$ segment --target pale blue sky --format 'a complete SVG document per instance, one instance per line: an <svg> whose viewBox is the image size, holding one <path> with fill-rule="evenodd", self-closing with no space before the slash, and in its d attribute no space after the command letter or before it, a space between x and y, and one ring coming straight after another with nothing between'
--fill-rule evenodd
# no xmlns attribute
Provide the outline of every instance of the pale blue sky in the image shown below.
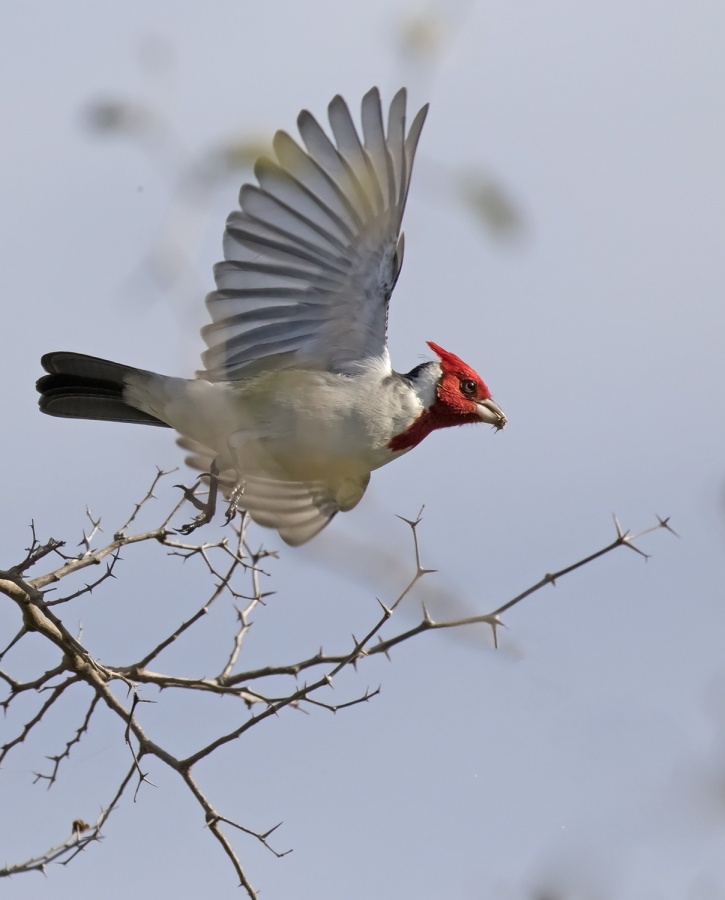
<svg viewBox="0 0 725 900"><path fill-rule="evenodd" d="M414 105L431 100L405 222L406 260L391 311L391 355L398 370L411 369L432 339L477 367L510 419L503 435L476 427L435 434L406 458L376 473L364 501L306 548L284 550L271 582L277 594L259 620L253 658L280 661L343 645L376 617L375 595L391 600L405 573L384 566L389 554L403 567L411 560L408 535L395 514L411 516L426 503L421 535L425 564L438 570L423 586L435 612L488 611L548 572L608 542L613 511L635 531L669 514L682 540L658 533L641 542L651 560L621 550L509 612L498 652L483 633L429 635L341 680L336 701L382 684L375 701L338 715L289 713L251 734L197 774L224 813L261 829L283 820L276 846L295 850L280 861L240 837L235 845L264 898L530 898L546 886L567 898L706 900L725 897L725 429L723 411L725 308L725 7L716 2L489 2L427 8L444 29L440 56L416 61L399 53L403 22L422 11L415 3L128 3L5 4L1 34L0 265L4 302L2 568L20 559L32 517L42 535L77 539L87 503L113 532L159 466L170 467L181 459L168 431L52 420L37 413L34 385L42 352L70 348L181 376L196 368L212 264L220 257L223 222L239 191L233 178L220 183L199 218L174 198L180 150L198 156L220 141L292 128L302 106L320 116L338 91L353 105L375 83L388 100L405 83ZM179 782L154 765L149 786L109 821L104 842L67 867L2 885L10 900L92 896L237 897L233 873ZM72 704L0 772L2 861L31 855L63 837L71 818L93 819L128 757L118 725L105 716L75 752L52 792L31 784L44 755L60 751L81 714ZM191 570L170 569L158 552L128 552L128 573L79 613L88 642L113 663L195 605L206 586ZM440 166L490 174L522 211L526 228L516 240L494 239L441 181ZM177 142L148 152L132 141L93 135L84 122L89 103L110 98L143 101L165 116ZM166 696L146 714L148 727L175 747L195 744L188 727L217 728L222 706ZM163 292L141 263L160 235L178 243L180 282ZM229 624L221 613L192 655L213 665ZM416 622L421 592L400 612L400 629ZM2 608L2 635L14 633L16 613ZM269 547L282 546L273 533L258 532Z"/></svg>

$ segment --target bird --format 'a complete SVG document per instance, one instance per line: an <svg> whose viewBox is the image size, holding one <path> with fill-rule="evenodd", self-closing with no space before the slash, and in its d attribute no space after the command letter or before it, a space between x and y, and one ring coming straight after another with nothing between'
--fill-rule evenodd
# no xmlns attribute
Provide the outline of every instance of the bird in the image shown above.
<svg viewBox="0 0 725 900"><path fill-rule="evenodd" d="M217 488L229 499L228 519L239 509L260 525L275 529L283 541L296 547L316 536L338 512L352 510L364 495L372 471L406 454L436 429L470 423L485 423L500 431L508 421L481 377L457 356L433 342L427 343L434 356L403 375L393 370L388 349L388 306L403 263L404 237L401 228L416 150L429 106L424 105L406 126L407 90L399 89L388 106L386 124L379 90L373 87L361 98L359 130L345 100L337 94L328 105L329 134L307 109L297 117L300 142L281 129L272 140L272 153L255 161L255 182L241 185L238 207L227 218L223 241L223 260L214 267L215 289L205 298L210 320L200 331L207 348L194 378L172 377L76 352L58 351L45 354L40 361L46 374L37 381L40 411L52 416L165 426L175 429L190 466L210 475L209 500L204 505L188 487L184 493L201 511L186 531L211 519Z"/></svg>

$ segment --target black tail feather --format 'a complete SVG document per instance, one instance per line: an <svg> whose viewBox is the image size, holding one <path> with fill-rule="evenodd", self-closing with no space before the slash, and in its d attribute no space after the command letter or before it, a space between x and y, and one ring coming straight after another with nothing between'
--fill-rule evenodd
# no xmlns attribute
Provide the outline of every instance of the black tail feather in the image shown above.
<svg viewBox="0 0 725 900"><path fill-rule="evenodd" d="M124 398L125 376L140 371L135 368L94 357L66 351L58 351L43 355L41 363L47 373L37 381L36 388L40 394L39 405L42 412L51 416L138 423L168 427L165 423L152 415L127 404Z"/></svg>

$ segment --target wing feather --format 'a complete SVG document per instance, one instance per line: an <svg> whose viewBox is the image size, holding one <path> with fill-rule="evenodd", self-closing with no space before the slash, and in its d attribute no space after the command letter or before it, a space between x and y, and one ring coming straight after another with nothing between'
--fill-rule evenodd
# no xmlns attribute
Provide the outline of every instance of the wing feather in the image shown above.
<svg viewBox="0 0 725 900"><path fill-rule="evenodd" d="M404 179L401 183L401 190L399 200L400 207L404 209L410 185L410 179L417 146L428 111L428 106L426 103L417 113L411 125L404 143L404 158L407 168Z"/></svg>
<svg viewBox="0 0 725 900"><path fill-rule="evenodd" d="M402 190L407 183L407 177L408 168L405 145L406 107L406 91L401 89L397 92L392 101L388 112L387 141L390 159L394 172L395 183L394 198L390 203L400 204L402 198L404 202Z"/></svg>
<svg viewBox="0 0 725 900"><path fill-rule="evenodd" d="M385 208L394 209L396 204L394 173L385 135L379 91L375 87L363 97L361 110L362 125L366 150L375 174L375 183L380 186L379 212L383 212Z"/></svg>
<svg viewBox="0 0 725 900"><path fill-rule="evenodd" d="M340 157L343 162L343 169L351 186L353 195L367 219L374 217L380 209L376 202L381 198L370 159L363 146L346 102L338 94L328 106L328 116Z"/></svg>
<svg viewBox="0 0 725 900"><path fill-rule="evenodd" d="M329 181L329 176L323 174L323 179L318 186L324 188L316 193L296 179L292 175L270 160L264 159L258 161L255 171L260 187L267 193L329 230L333 229L341 238L351 241L362 223L351 205L336 183Z"/></svg>
<svg viewBox="0 0 725 900"><path fill-rule="evenodd" d="M345 275L345 269L339 255L318 246L302 237L286 231L276 222L272 224L253 218L249 213L233 212L227 220L227 236L255 252L262 252L273 258L283 262L299 260L307 261L318 267L325 267Z"/></svg>
<svg viewBox="0 0 725 900"><path fill-rule="evenodd" d="M303 111L298 118L298 126L308 154L310 158L321 172L331 181L332 187L349 217L352 226L350 236L352 240L364 226L365 219L372 215L372 210L361 184L350 163L335 146L314 117L308 111ZM330 107L332 117L333 102Z"/></svg>
<svg viewBox="0 0 725 900"><path fill-rule="evenodd" d="M274 229L279 235L293 241L303 242L308 246L317 248L337 256L346 249L345 236L336 234L336 223L329 216L321 222L304 214L258 187L246 184L242 189L240 198L247 216L261 224L275 222Z"/></svg>
<svg viewBox="0 0 725 900"><path fill-rule="evenodd" d="M386 129L379 92L375 87L362 98L360 132L345 101L337 95L328 106L331 137L307 110L297 118L302 145L281 130L272 141L276 160L261 158L254 167L258 185L245 184L240 191L240 208L229 215L224 238L224 261L215 267L216 289L206 299L212 322L201 331L207 345L200 376L213 381L240 380L266 369L296 366L342 373L352 372L367 359L387 357L386 337L387 305L403 260L401 226L415 153L428 107L421 108L406 134L406 91L399 90L388 108Z"/></svg>
<svg viewBox="0 0 725 900"><path fill-rule="evenodd" d="M331 485L321 481L303 482L282 480L274 477L255 475L244 477L244 488L238 502L239 507L246 510L254 521L261 525L275 529L286 543L296 546L306 542L320 532L339 511L352 509L363 496L369 480L368 475L354 484L347 483L344 503L339 502ZM186 463L195 468L208 471L215 454L212 450L187 438L181 437L176 442L187 452ZM222 489L227 498L235 487L239 477L232 469L219 474Z"/></svg>

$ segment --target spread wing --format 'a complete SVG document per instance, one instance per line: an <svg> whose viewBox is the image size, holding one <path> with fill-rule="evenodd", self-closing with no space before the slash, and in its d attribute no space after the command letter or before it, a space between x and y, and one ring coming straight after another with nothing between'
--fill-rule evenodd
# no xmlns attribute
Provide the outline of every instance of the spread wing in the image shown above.
<svg viewBox="0 0 725 900"><path fill-rule="evenodd" d="M259 185L243 184L240 194L240 210L230 213L224 237L224 260L215 267L216 290L206 298L212 322L201 330L208 348L201 357L205 368L197 374L211 381L238 380L269 368L300 367L347 373L369 358L386 357L387 305L402 264L403 240L400 229L417 145L428 107L420 109L406 134L406 92L402 88L391 101L385 130L379 91L375 87L364 96L361 107L362 139L343 98L337 95L328 106L332 140L307 110L298 115L298 125L304 149L282 130L272 141L277 161L261 158L254 166Z"/></svg>
<svg viewBox="0 0 725 900"><path fill-rule="evenodd" d="M256 475L244 478L244 489L238 501L238 507L247 511L252 519L258 524L275 529L286 543L295 546L305 543L321 531L338 512L352 509L361 499L367 487L370 476L347 482L344 500L324 481L300 482L279 480L273 477ZM195 441L181 437L176 442L188 452L186 463L193 467L208 472L214 457L214 452ZM240 479L234 469L219 473L219 480L224 494L228 498Z"/></svg>
<svg viewBox="0 0 725 900"><path fill-rule="evenodd" d="M245 509L257 524L276 529L283 540L294 547L305 543L321 531L342 507L325 482L290 482L258 477L251 477L245 481L244 491L239 500L239 507ZM359 502L367 486L370 475L357 482L356 498L344 506L347 511Z"/></svg>

